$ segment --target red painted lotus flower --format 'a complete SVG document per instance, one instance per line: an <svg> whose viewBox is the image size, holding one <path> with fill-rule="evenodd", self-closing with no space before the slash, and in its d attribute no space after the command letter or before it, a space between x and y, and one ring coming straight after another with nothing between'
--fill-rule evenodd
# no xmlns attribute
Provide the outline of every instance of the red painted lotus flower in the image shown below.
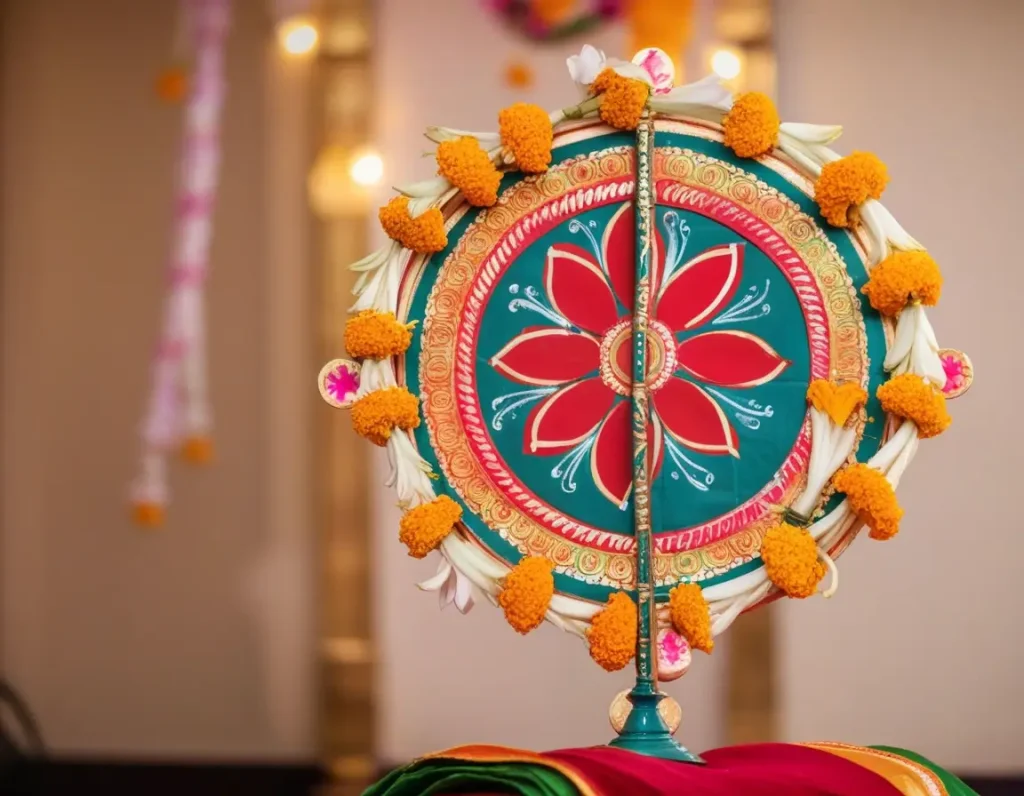
<svg viewBox="0 0 1024 796"><path fill-rule="evenodd" d="M585 249L562 242L549 248L543 274L546 293L551 305L572 327L530 327L514 338L493 357L490 363L509 378L524 385L558 388L538 403L526 420L524 447L529 454L561 455L597 434L591 453L591 473L600 491L617 506L626 503L632 484L631 391L632 316L635 284L634 226L631 205L625 205L613 215L600 241L601 259ZM648 333L647 383L653 402L649 435L656 476L662 461L664 432L682 446L702 453L740 455L738 435L718 402L702 385L745 389L771 381L789 365L762 338L736 330L708 331L676 337L708 325L731 301L742 279L744 244L736 243L712 247L684 262L663 280L665 249L659 233L656 238L651 277L654 297Z"/></svg>

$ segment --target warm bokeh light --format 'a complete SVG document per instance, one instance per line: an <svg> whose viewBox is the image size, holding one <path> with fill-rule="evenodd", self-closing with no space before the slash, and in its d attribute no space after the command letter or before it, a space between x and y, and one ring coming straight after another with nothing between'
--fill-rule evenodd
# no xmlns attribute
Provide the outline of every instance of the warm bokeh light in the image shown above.
<svg viewBox="0 0 1024 796"><path fill-rule="evenodd" d="M712 54L711 63L712 70L721 78L727 80L731 80L735 78L740 74L742 66L740 58L735 52L725 49L719 49Z"/></svg>
<svg viewBox="0 0 1024 796"><path fill-rule="evenodd" d="M292 55L305 55L314 51L318 44L319 36L317 29L310 18L303 16L287 18L279 24L277 34L281 47L288 53Z"/></svg>
<svg viewBox="0 0 1024 796"><path fill-rule="evenodd" d="M377 153L369 152L356 158L350 168L350 174L353 181L362 186L373 186L379 184L383 176L384 166L382 159Z"/></svg>

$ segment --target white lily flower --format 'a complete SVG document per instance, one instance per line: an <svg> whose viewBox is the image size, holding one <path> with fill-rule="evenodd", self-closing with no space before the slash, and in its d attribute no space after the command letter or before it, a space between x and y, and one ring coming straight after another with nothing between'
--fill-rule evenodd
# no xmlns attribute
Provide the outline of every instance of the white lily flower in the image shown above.
<svg viewBox="0 0 1024 796"><path fill-rule="evenodd" d="M788 137L803 144L827 146L839 138L844 130L841 125L820 125L801 123L781 123L780 128L780 135Z"/></svg>
<svg viewBox="0 0 1024 796"><path fill-rule="evenodd" d="M696 82L675 87L663 94L652 94L648 105L656 112L675 114L720 123L724 114L732 107L733 96L717 75L710 75Z"/></svg>
<svg viewBox="0 0 1024 796"><path fill-rule="evenodd" d="M407 434L397 431L391 434L386 447L391 469L386 486L395 487L401 506L406 510L430 501L435 495L431 480L432 468L422 457Z"/></svg>
<svg viewBox="0 0 1024 796"><path fill-rule="evenodd" d="M590 45L584 45L580 53L569 57L566 62L571 77L581 88L588 88L605 68L610 68L624 77L640 80L654 87L654 80L649 72L641 65L616 59L608 59L603 52Z"/></svg>
<svg viewBox="0 0 1024 796"><path fill-rule="evenodd" d="M871 241L870 259L872 264L877 264L887 257L891 249L908 251L925 249L922 245L915 239L899 224L888 210L878 200L870 199L861 206L860 212Z"/></svg>
<svg viewBox="0 0 1024 796"><path fill-rule="evenodd" d="M587 86L591 85L606 65L606 58L604 53L589 44L585 44L578 55L573 55L567 58L567 66L572 80L581 86Z"/></svg>
<svg viewBox="0 0 1024 796"><path fill-rule="evenodd" d="M467 614L474 606L473 585L443 554L437 572L433 577L417 585L422 591L434 591L438 593L440 606L442 609L453 602L461 614Z"/></svg>
<svg viewBox="0 0 1024 796"><path fill-rule="evenodd" d="M922 305L914 304L903 310L898 318L895 338L884 363L885 369L899 375L906 373L913 373L919 375L941 389L945 385L946 378L933 328Z"/></svg>

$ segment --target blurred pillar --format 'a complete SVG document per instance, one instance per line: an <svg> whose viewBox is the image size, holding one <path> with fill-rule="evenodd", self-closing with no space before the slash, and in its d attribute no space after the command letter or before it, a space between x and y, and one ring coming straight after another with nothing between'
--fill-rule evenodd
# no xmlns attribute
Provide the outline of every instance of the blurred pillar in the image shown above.
<svg viewBox="0 0 1024 796"><path fill-rule="evenodd" d="M775 683L774 606L769 605L739 618L729 631L726 723L727 743L734 744L774 740L777 732L777 704ZM727 81L735 92L758 91L776 97L776 62L772 36L772 0L717 0L712 5L712 42L706 57L709 67L713 67L716 53L725 52L736 57L725 60L736 65L738 72Z"/></svg>
<svg viewBox="0 0 1024 796"><path fill-rule="evenodd" d="M372 628L368 448L352 431L348 411L333 410L321 402L318 463L321 546L320 744L325 765L333 780L329 792L343 796L360 793L375 777L374 642ZM319 7L319 45L317 68L318 117L314 127L318 154L309 178L309 198L318 223L319 362L343 356L343 335L355 277L347 267L368 253L368 217L373 211L367 191L352 179L350 165L370 141L372 121L370 44L373 0L324 0Z"/></svg>

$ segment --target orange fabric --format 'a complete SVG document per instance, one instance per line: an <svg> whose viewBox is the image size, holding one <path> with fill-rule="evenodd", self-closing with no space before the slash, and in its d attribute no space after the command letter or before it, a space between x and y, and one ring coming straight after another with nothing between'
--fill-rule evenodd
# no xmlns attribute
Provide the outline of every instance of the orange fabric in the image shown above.
<svg viewBox="0 0 1024 796"><path fill-rule="evenodd" d="M885 779L905 796L948 796L948 792L943 783L935 773L914 762L885 751L839 743L808 743L803 745L837 755L872 771Z"/></svg>

